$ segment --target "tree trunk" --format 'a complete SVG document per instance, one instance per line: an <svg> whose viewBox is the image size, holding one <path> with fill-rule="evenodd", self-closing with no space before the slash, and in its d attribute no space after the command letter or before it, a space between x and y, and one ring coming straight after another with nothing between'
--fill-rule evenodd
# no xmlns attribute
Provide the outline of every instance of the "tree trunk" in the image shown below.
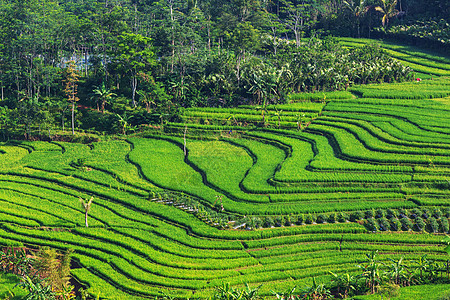
<svg viewBox="0 0 450 300"><path fill-rule="evenodd" d="M86 211L85 214L85 226L88 227L88 211Z"/></svg>
<svg viewBox="0 0 450 300"><path fill-rule="evenodd" d="M132 89L132 106L135 107L136 107L135 97L136 93L137 85L137 77L135 73L132 77L132 83L131 81Z"/></svg>
<svg viewBox="0 0 450 300"><path fill-rule="evenodd" d="M72 104L72 132L73 136L75 134L74 132L74 128L75 114L74 115L75 107L75 101L73 101Z"/></svg>

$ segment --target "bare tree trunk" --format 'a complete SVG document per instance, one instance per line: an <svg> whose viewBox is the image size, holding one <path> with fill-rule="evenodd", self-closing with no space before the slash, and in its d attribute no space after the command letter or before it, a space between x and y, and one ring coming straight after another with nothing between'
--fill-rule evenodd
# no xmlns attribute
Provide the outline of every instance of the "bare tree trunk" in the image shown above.
<svg viewBox="0 0 450 300"><path fill-rule="evenodd" d="M207 30L208 36L208 51L211 52L211 39L210 28L210 24L211 16L208 16Z"/></svg>
<svg viewBox="0 0 450 300"><path fill-rule="evenodd" d="M132 87L132 103L133 107L136 107L135 97L137 88L137 77L138 76L134 75L133 74L131 83Z"/></svg>
<svg viewBox="0 0 450 300"><path fill-rule="evenodd" d="M185 157L187 156L186 141L187 125L185 128L184 135L184 139L183 137L184 141L184 153Z"/></svg>
<svg viewBox="0 0 450 300"><path fill-rule="evenodd" d="M75 107L75 101L73 101L72 104L72 132L73 136L75 134L74 129L75 113L74 115Z"/></svg>
<svg viewBox="0 0 450 300"><path fill-rule="evenodd" d="M88 211L86 211L85 214L85 226L88 227Z"/></svg>

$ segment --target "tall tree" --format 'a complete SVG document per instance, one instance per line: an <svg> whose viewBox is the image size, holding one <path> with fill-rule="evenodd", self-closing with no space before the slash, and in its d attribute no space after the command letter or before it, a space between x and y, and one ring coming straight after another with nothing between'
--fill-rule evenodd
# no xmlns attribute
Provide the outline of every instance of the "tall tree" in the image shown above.
<svg viewBox="0 0 450 300"><path fill-rule="evenodd" d="M357 33L357 37L360 38L360 27L361 19L368 10L369 8L366 4L366 0L344 0L343 3L344 3L346 8L349 10L356 21Z"/></svg>
<svg viewBox="0 0 450 300"><path fill-rule="evenodd" d="M75 104L80 100L77 96L78 83L80 75L78 73L75 67L75 63L74 61L70 61L65 71L65 77L64 81L65 83L65 87L64 92L67 97L68 102L71 104L72 122L72 133L74 136L75 132L74 130L75 124Z"/></svg>
<svg viewBox="0 0 450 300"><path fill-rule="evenodd" d="M397 0L380 0L381 2L381 6L377 6L376 5L375 10L382 13L382 26L386 28L389 24L389 19L396 15L398 12L397 8L396 10Z"/></svg>
<svg viewBox="0 0 450 300"><path fill-rule="evenodd" d="M151 39L138 34L130 33L123 33L118 38L114 53L114 61L117 69L128 75L130 79L132 96L132 106L135 107L136 105L135 97L138 84L138 73L148 71L150 67L156 64L155 56L152 48Z"/></svg>

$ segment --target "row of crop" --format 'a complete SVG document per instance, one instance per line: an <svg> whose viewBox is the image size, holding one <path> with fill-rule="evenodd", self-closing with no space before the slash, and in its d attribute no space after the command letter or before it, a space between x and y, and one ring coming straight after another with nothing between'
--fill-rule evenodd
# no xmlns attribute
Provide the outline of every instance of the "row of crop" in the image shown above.
<svg viewBox="0 0 450 300"><path fill-rule="evenodd" d="M273 134L271 139L276 139L283 137L283 141L288 144L294 142L290 142L285 138L304 141L310 143L315 156L309 163L312 168L318 171L322 170L325 171L357 171L355 172L363 171L387 173L412 173L412 168L409 166L395 165L372 164L361 162L355 162L341 159L335 156L335 151L327 138L319 133L319 134L312 132L295 132L283 130L278 130L276 131L267 131ZM256 133L252 132L253 136Z"/></svg>
<svg viewBox="0 0 450 300"><path fill-rule="evenodd" d="M428 116L423 116L415 114L408 114L400 109L397 111L387 108L382 115L374 108L367 108L364 110L363 108L352 106L354 107L346 107L338 108L330 107L331 110L325 113L326 116L334 116L362 120L370 122L388 122L392 121L392 118L397 118L401 120L405 123L418 128L424 133L425 137L436 137L439 141L441 137L446 135L445 130L449 128L439 119L433 119Z"/></svg>
<svg viewBox="0 0 450 300"><path fill-rule="evenodd" d="M79 198L88 198L88 196L69 190L57 185L45 182L45 179L37 180L33 180L25 177L19 178L15 176L7 176L6 179L0 176L0 181L5 189L15 190L19 192L24 191L40 198L34 199L31 203L41 209L41 205L48 208L48 211L54 213L56 209L59 205L66 216L65 219L72 220L74 224L83 224L84 217L84 213L81 209ZM143 222L131 211L121 206L116 205L99 197L95 197L93 207L89 215L90 225L103 225L101 224L144 227L149 223Z"/></svg>
<svg viewBox="0 0 450 300"><path fill-rule="evenodd" d="M268 237L264 239L247 241L243 242L244 246L249 249L286 245L316 241L340 241L344 240L358 242L370 242L387 243L434 244L439 243L439 237L431 235L406 234L398 232L392 232L384 234L368 234L364 231L362 226L357 223L345 223L349 218L355 222L364 218L364 212L355 212L349 215L344 215L333 213L325 216L320 214L315 216L311 216L311 220L314 221L321 219L330 220L332 216L331 224L316 225L308 227L317 227L325 229L321 232L317 232L313 234L306 232L296 235L272 238ZM350 225L352 224L355 226L351 234L344 231L341 233L335 231L335 233L331 230L332 226L339 228L341 226ZM377 218L371 217L367 217L368 213L374 213L373 209L365 212L367 220L376 220L383 219L396 220L397 217L387 217L385 214ZM413 219L398 217L400 219L415 220L418 216ZM381 214L385 210L376 210ZM442 217L443 220L448 218L448 213L446 218ZM333 224L337 222L345 222L343 223ZM428 218L435 218L431 216Z"/></svg>
<svg viewBox="0 0 450 300"><path fill-rule="evenodd" d="M205 285L204 279L196 280L191 280L163 277L148 272L142 273L142 269L136 267L137 264L145 264L147 260L135 256L133 260L125 259L127 251L124 250L116 252L116 256L111 255L108 249L94 249L79 245L73 243L73 240L66 241L62 241L47 239L41 237L35 238L33 234L25 234L23 229L18 235L15 231L10 231L11 227L10 225L7 232L0 230L0 236L5 236L9 239L16 239L34 245L49 246L53 248L66 249L69 247L75 250L74 256L86 267L90 268L95 268L102 265L109 265L115 269L104 276L109 279L120 276L124 282L120 282L120 289L126 290L126 286L125 282L132 282L134 286L139 286L138 292L148 290L142 286L142 282L154 285L173 287L195 288L199 288ZM179 276L184 272L180 269L175 269L179 272L174 272L174 275ZM137 279L132 273L139 273L142 277ZM84 264L84 260L89 260L90 264ZM192 272L186 271L184 273L193 275ZM153 269L158 266L152 265Z"/></svg>
<svg viewBox="0 0 450 300"><path fill-rule="evenodd" d="M206 259L210 258L219 259L228 259L248 257L245 253L239 250L225 250L203 249L199 249L174 242L158 235L153 232L145 230L133 228L126 228L116 227L112 233L117 233L126 238L139 242L162 252L169 253L182 257ZM73 231L80 234L93 237L98 237L96 232L92 233L92 230L78 228ZM103 232L105 231L101 230L99 231Z"/></svg>
<svg viewBox="0 0 450 300"><path fill-rule="evenodd" d="M10 172L9 175L30 177L30 180L41 180L40 183L49 182L53 184L61 185L67 188L88 193L100 199L107 199L109 202L107 206L111 206L121 213L126 213L129 218L135 220L144 220L151 224L155 217L163 219L186 227L200 236L204 235L210 237L218 237L227 236L233 239L239 236L243 233L235 232L218 231L205 224L193 216L185 213L177 209L168 207L161 211L161 204L150 202L146 199L114 189L108 189L104 187L95 185L90 182L82 181L76 178L56 176L52 174L34 171L32 175L28 173L23 174ZM142 213L137 216L136 211Z"/></svg>
<svg viewBox="0 0 450 300"><path fill-rule="evenodd" d="M387 89L376 89L372 87L352 87L351 90L353 93L357 94L361 97L366 98L380 98L403 99L419 99L442 98L447 97L450 93L450 91L444 86L436 87L432 89L426 87L420 86L419 87L420 83L415 83L418 85L417 87L405 90Z"/></svg>
<svg viewBox="0 0 450 300"><path fill-rule="evenodd" d="M438 124L446 120L447 110L440 109L432 107L431 108L419 107L410 107L406 108L402 106L388 105L362 104L354 103L330 103L326 110L332 110L348 112L354 112L377 115L382 117L386 115L396 118L406 119L413 124L417 123L426 125L431 124L438 123ZM448 127L448 124L444 122L441 127Z"/></svg>
<svg viewBox="0 0 450 300"><path fill-rule="evenodd" d="M269 105L265 107L245 106L241 106L238 108L210 108L212 107L194 108L186 109L183 114L184 116L203 117L208 117L216 119L228 120L229 119L233 120L233 117L237 119L243 119L247 118L250 119L254 116L258 116L259 119L263 110L269 116L282 111L284 116L289 116L294 117L300 113L301 113L308 117L316 116L324 105L320 103L309 103L309 109L302 109L304 105L301 106L297 104Z"/></svg>
<svg viewBox="0 0 450 300"><path fill-rule="evenodd" d="M122 226L153 230L157 232L161 235L165 235L181 243L193 247L197 247L207 249L242 249L242 244L230 241L229 242L206 240L192 237L187 234L185 230L179 228L172 225L147 216L136 214L136 207L132 208L115 203L112 199L106 200L101 197L96 197L91 210L89 214L89 218L95 217L110 226ZM14 185L41 197L46 197L51 200L79 209L79 203L78 198L75 198L77 193L61 186L48 183L43 180L37 181L32 179L22 178L18 179L12 176L7 176L8 181L2 181L4 186L8 186L10 180L14 180ZM81 212L78 220L80 224L83 219ZM175 229L179 233L175 235L172 233ZM161 211L157 206L154 211ZM169 210L167 215L173 215ZM133 199L135 204L138 198ZM147 214L153 211L146 210ZM194 224L192 228L198 228ZM180 211L174 210L178 213Z"/></svg>
<svg viewBox="0 0 450 300"><path fill-rule="evenodd" d="M291 255L278 256L270 257L270 256L257 259L261 265L256 266L248 268L249 272L254 269L258 270L260 268L270 265L274 264L294 262L301 261L306 262L310 261L313 262L319 259L330 259L342 257L349 257L360 256L364 255L365 251L341 251L338 249L334 250L322 250L311 252L298 253Z"/></svg>
<svg viewBox="0 0 450 300"><path fill-rule="evenodd" d="M24 159L23 163L30 167L47 171L81 178L85 180L93 181L97 184L125 190L143 195L148 192L141 187L146 186L141 179L139 186L128 184L133 180L139 177L136 170L133 165L126 163L125 158L130 149L129 145L124 142L115 142L107 143L112 148L108 148L105 143L94 143L90 148L85 145L81 145L69 143L62 143L65 150L63 153L33 152ZM121 165L119 170L118 164Z"/></svg>
<svg viewBox="0 0 450 300"><path fill-rule="evenodd" d="M404 199L404 195L400 193L375 191L370 188L364 188L367 189L363 192L350 192L350 191L338 193L330 193L288 194L278 194L270 195L271 202L287 202L300 201L319 202L323 202L330 203L335 202L344 203L354 201L381 201L388 200L393 201L401 199Z"/></svg>
<svg viewBox="0 0 450 300"><path fill-rule="evenodd" d="M42 224L42 220L36 220L30 219L30 217L25 215L22 213L23 209L19 209L12 211L10 209L6 208L4 211L0 212L0 223L8 223L31 227L38 227Z"/></svg>
<svg viewBox="0 0 450 300"><path fill-rule="evenodd" d="M334 124L321 125L316 123L308 127L308 131L325 134L329 137L335 139L334 146L339 148L340 154L347 158L361 161L377 163L400 163L425 164L429 164L429 156L425 154L413 155L407 154L388 147L382 144L379 146L374 143L378 140L372 138L367 132L359 130L358 132L358 136L345 130L335 126L329 126ZM449 157L445 156L433 156L433 163L447 165L450 163ZM372 142L373 149L369 149L363 142ZM355 137L361 137L365 140L359 140Z"/></svg>
<svg viewBox="0 0 450 300"><path fill-rule="evenodd" d="M434 144L438 143L444 148L450 141L447 134L425 130L418 126L407 121L387 116L382 117L373 115L368 110L367 114L333 111L329 111L324 114L325 116L345 118L370 122L374 126L379 128L391 136L405 141L419 143L423 143L427 144L430 143Z"/></svg>
<svg viewBox="0 0 450 300"><path fill-rule="evenodd" d="M299 207L294 207L291 209L290 207L286 210L284 210L284 214L285 213L287 212L288 213L291 211L292 211L297 208ZM258 211L257 209L256 213L261 212L261 210ZM240 235L241 234L236 234L236 236ZM277 212L277 210L274 210L274 212ZM272 208L269 208L270 211ZM132 203L136 203L135 201ZM129 194L124 194L127 195ZM283 214L283 211L281 211L282 212ZM206 230L209 231L211 230Z"/></svg>
<svg viewBox="0 0 450 300"><path fill-rule="evenodd" d="M127 141L117 140L118 141L98 142L93 144L91 152L92 156L86 163L89 166L102 171L107 172L116 179L128 185L141 190L147 191L156 189L156 187L143 179L140 176L137 168L126 159L131 150L131 146Z"/></svg>
<svg viewBox="0 0 450 300"><path fill-rule="evenodd" d="M317 258L313 260L300 260L292 261L285 263L282 262L262 265L257 268L248 268L241 271L241 273L246 275L249 274L265 272L276 271L280 271L295 270L300 271L305 269L314 268L319 268L328 266L331 270L332 269L337 266L342 265L355 265L358 263L362 262L362 255L349 254L347 252L345 256L340 253L341 255ZM332 250L333 251L325 251L328 252L336 252Z"/></svg>
<svg viewBox="0 0 450 300"><path fill-rule="evenodd" d="M187 148L189 152L187 159L204 172L207 182L217 187L228 197L236 201L257 202L259 203L268 202L267 196L253 195L249 195L243 192L240 187L241 182L253 165L253 160L245 148L235 145L233 141L228 139L229 143L222 141L197 141L187 140ZM222 175L227 174L227 176Z"/></svg>
<svg viewBox="0 0 450 300"><path fill-rule="evenodd" d="M353 133L368 146L369 149L377 150L381 150L392 153L399 153L420 154L445 156L450 155L450 144L436 143L425 143L411 142L398 138L393 137L370 123L369 122L337 117L322 117L315 122L315 123L341 128Z"/></svg>
<svg viewBox="0 0 450 300"><path fill-rule="evenodd" d="M431 63L438 62L445 64L450 64L450 59L444 56L434 53L429 53L421 49L410 46L402 45L397 43L393 43L386 41L366 39L342 37L338 39L342 44L346 45L357 46L362 46L368 43L373 43L375 42L381 46L382 48L392 50L398 53L405 54L411 57L415 57L422 58L426 61Z"/></svg>
<svg viewBox="0 0 450 300"><path fill-rule="evenodd" d="M295 93L289 94L288 99L290 101L296 102L299 101L324 101L332 99L349 99L353 98L353 96L350 92L344 91L337 91L333 92L329 92L303 93Z"/></svg>
<svg viewBox="0 0 450 300"><path fill-rule="evenodd" d="M330 168L329 172L311 172L310 162L315 160L315 155L311 143L300 139L258 132L254 133L252 132L249 136L270 139L290 146L290 154L277 171L274 176L274 181L291 182L401 182L410 181L411 177L409 175L370 173L371 174L349 173L340 173Z"/></svg>
<svg viewBox="0 0 450 300"><path fill-rule="evenodd" d="M365 113L355 112L347 112L345 113L340 111L330 111L325 114L325 116L337 117L353 119L370 122L377 127L383 127L382 130L384 130L389 134L406 141L429 143L440 143L441 147L445 147L450 142L447 134L439 133L441 132L432 131L423 128L420 123L412 123L404 119L396 119L398 118L402 118L402 116L391 117L386 114L382 117L376 116L369 110ZM420 122L420 117L419 120L414 120ZM419 139L423 138L423 140Z"/></svg>
<svg viewBox="0 0 450 300"><path fill-rule="evenodd" d="M140 242L131 240L127 245L120 242L123 238L117 235L110 235L109 241L104 237L89 238L78 235L71 232L48 232L40 230L31 230L19 228L9 225L4 225L4 227L11 236L18 235L25 242L41 244L47 241L56 245L66 245L65 248L71 247L81 254L90 256L103 261L108 262L115 258L129 262L129 272L133 270L140 270L145 272L161 281L173 279L182 280L188 282L193 279L200 280L205 278L209 278L237 275L232 269L244 266L253 265L257 262L250 258L217 260L211 259L196 259L192 258L188 260L181 259L174 255L154 250L149 247L145 247Z"/></svg>
<svg viewBox="0 0 450 300"><path fill-rule="evenodd" d="M0 166L3 170L7 168L19 161L28 154L27 150L15 146L11 146L5 143L0 143Z"/></svg>
<svg viewBox="0 0 450 300"><path fill-rule="evenodd" d="M203 153L203 152L197 155L198 159L196 163L202 167L201 162L205 162L205 168L207 168L208 163L212 160L216 159L216 155L218 151L211 151L212 148L211 144L210 147L207 147L203 149L207 149L210 155L214 156L209 158L208 153ZM227 164L225 164L223 168L216 168L216 172L217 176L217 180L213 181L218 185L222 185L223 186L227 181L226 179L225 182L220 182L221 179L223 181L222 175L224 171L225 173L227 169ZM287 192L290 192L304 191L304 188L295 188L297 189L292 189ZM214 176L210 177L211 173L207 171L215 171L213 170L206 170L206 174L208 175L208 180L212 180L210 179L215 177ZM232 185L228 185L228 188L225 188L228 190L233 188ZM193 143L188 143L188 148L192 147ZM286 192L286 190L281 190L277 191L275 190L273 191L280 192ZM237 181L235 181L234 183L235 189L237 186ZM217 162L218 162L220 166L220 158ZM203 147L200 143L199 146ZM214 166L217 164L213 164ZM316 191L319 189L315 189ZM265 151L261 152L264 153ZM195 146L195 141L194 144Z"/></svg>
<svg viewBox="0 0 450 300"><path fill-rule="evenodd" d="M395 99L373 98L356 98L352 99L338 99L331 101L327 104L327 109L329 105L334 105L339 103L346 104L351 104L356 105L360 104L373 105L389 106L408 109L411 108L440 109L444 110L448 110L444 104L439 102L432 99Z"/></svg>
<svg viewBox="0 0 450 300"><path fill-rule="evenodd" d="M20 211L25 211L23 216L38 222L43 225L51 226L53 225L68 226L72 226L75 224L82 224L82 222L77 222L76 218L76 214L65 207L49 201L35 197L32 195L6 188L2 188L0 191L0 198L5 212L13 213L16 212L20 217ZM101 225L102 223L95 221L96 225ZM82 216L81 218L77 221L82 221Z"/></svg>
<svg viewBox="0 0 450 300"><path fill-rule="evenodd" d="M277 185L275 188L268 186L266 181L260 180L265 178L269 179L275 171L279 169L279 165L275 165L276 162L270 160L275 150L270 151L269 149L265 150L261 147L262 141L268 140L268 136L261 141L251 140L245 141L246 145L253 154L257 157L257 161L242 183L242 187L245 191L253 193L298 193L306 191L305 187L299 188L293 187L285 188L281 185ZM358 181L365 182L406 182L411 180L411 175L393 174L361 174L341 173L319 173L311 172L294 164L300 161L294 157L292 159L288 158L281 166L281 172L289 167L285 165L291 161L294 163L293 170L286 177L287 182L300 181L340 182L345 181L354 182ZM303 152L299 151L292 151L292 155L301 156ZM281 180L283 179L276 175L275 180ZM282 160L282 153L281 151L278 159ZM271 164L264 164L265 161L271 162ZM307 144L305 150L310 150ZM267 148L270 148L270 145L263 145ZM310 192L319 190L313 188ZM244 144L244 140L238 142ZM257 169L258 163L261 168ZM307 155L305 160L309 160ZM252 134L253 138L257 136ZM265 170L261 170L264 166ZM283 138L276 138L279 140Z"/></svg>
<svg viewBox="0 0 450 300"><path fill-rule="evenodd" d="M412 56L406 53L394 50L388 49L383 50L390 55L390 56L406 62L411 63L408 65L415 70L420 72L424 72L423 71L414 67L417 65L429 68L423 70L431 70L431 72L426 71L423 73L428 73L435 74L441 76L446 76L450 75L450 72L443 72L446 71L450 71L450 67L446 64L440 61L436 61L428 59L421 57Z"/></svg>

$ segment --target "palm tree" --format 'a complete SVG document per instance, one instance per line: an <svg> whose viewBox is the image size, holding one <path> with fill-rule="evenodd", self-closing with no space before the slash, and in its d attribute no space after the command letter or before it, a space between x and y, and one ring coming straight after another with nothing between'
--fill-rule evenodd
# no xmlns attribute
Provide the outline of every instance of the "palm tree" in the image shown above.
<svg viewBox="0 0 450 300"><path fill-rule="evenodd" d="M344 0L343 2L345 6L352 14L356 19L357 25L357 37L360 38L360 18L367 12L369 8L366 4L366 0L350 0L348 1Z"/></svg>
<svg viewBox="0 0 450 300"><path fill-rule="evenodd" d="M381 2L381 6L377 6L376 5L375 10L382 13L383 15L382 19L382 23L383 27L387 27L389 23L389 19L394 16L398 13L398 12L397 8L396 10L397 0L380 0Z"/></svg>
<svg viewBox="0 0 450 300"><path fill-rule="evenodd" d="M84 209L85 213L85 226L88 227L88 213L91 207L94 198L93 195L87 203L86 201L81 198L79 198L81 204L83 209Z"/></svg>
<svg viewBox="0 0 450 300"><path fill-rule="evenodd" d="M150 106L151 104L156 105L155 101L152 98L152 94L142 90L137 91L137 93L140 96L139 101L145 104L146 109L149 114L150 112Z"/></svg>
<svg viewBox="0 0 450 300"><path fill-rule="evenodd" d="M117 96L116 94L111 92L108 88L107 89L104 82L103 82L101 87L96 87L93 91L93 92L97 99L97 111L99 111L99 101L101 104L101 108L103 114L104 112L105 104L110 102L110 101L113 97Z"/></svg>

